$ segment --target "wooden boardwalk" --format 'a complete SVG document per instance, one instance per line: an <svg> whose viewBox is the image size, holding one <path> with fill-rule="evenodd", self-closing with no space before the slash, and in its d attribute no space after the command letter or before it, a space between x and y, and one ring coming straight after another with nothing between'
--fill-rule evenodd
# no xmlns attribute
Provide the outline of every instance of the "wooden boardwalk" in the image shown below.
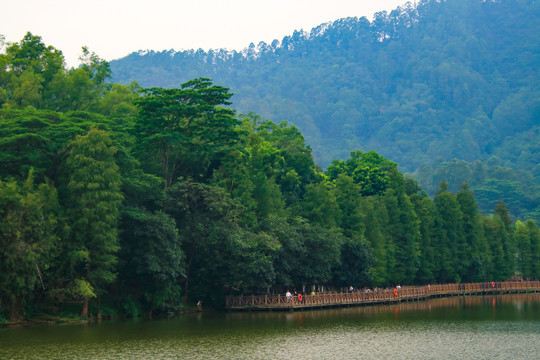
<svg viewBox="0 0 540 360"><path fill-rule="evenodd" d="M399 289L382 289L378 291L367 292L361 291L345 292L330 292L318 293L314 295L302 294L301 301L297 295L288 300L284 295L227 296L226 301L226 309L238 311L248 310L260 310L264 311L279 310L294 310L320 308L327 307L356 306L424 300L434 297L443 297L465 295L497 294L512 293L540 292L540 281L523 281L519 282L502 282L432 285L418 287L406 286Z"/></svg>

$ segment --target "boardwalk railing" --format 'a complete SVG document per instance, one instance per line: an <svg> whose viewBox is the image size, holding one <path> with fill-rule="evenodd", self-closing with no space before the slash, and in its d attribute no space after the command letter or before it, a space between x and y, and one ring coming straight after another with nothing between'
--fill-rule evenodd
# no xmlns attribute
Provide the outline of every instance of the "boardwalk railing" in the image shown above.
<svg viewBox="0 0 540 360"><path fill-rule="evenodd" d="M381 289L377 291L331 292L318 293L314 295L302 294L301 299L298 295L288 299L285 295L266 295L232 296L226 297L226 308L232 310L260 310L308 308L385 303L426 299L432 297L437 297L461 295L486 294L521 292L540 292L540 281L522 281L520 282L496 282L457 284L429 285L420 287L408 286L397 289Z"/></svg>

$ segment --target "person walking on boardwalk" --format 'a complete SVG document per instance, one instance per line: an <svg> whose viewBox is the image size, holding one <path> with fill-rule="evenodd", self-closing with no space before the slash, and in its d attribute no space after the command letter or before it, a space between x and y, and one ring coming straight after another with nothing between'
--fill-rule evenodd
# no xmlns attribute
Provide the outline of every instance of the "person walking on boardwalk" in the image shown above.
<svg viewBox="0 0 540 360"><path fill-rule="evenodd" d="M292 298L292 295L289 290L287 290L286 295L287 302L288 300L289 302Z"/></svg>

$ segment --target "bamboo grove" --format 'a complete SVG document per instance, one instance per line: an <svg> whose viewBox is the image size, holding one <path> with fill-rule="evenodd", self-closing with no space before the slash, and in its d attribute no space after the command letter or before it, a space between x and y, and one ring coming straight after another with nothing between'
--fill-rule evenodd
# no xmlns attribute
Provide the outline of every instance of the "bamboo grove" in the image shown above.
<svg viewBox="0 0 540 360"><path fill-rule="evenodd" d="M176 88L140 88L136 83L126 86L110 83L109 64L84 48L79 68L67 68L60 50L44 45L40 37L29 33L18 43L5 44L0 63L0 321L16 322L37 312L86 317L93 315L133 315L174 311L198 301L220 307L227 294L255 294L323 286L336 288L345 286L366 287L456 282L498 281L513 278L540 279L540 231L533 220L514 221L502 201L488 217L480 214L472 191L465 183L457 193L450 193L444 180L434 197L428 197L412 178L401 173L397 165L374 152L353 151L347 160L334 160L324 171L315 163L300 131L286 122L276 124L251 113L244 115L232 111L230 90L199 77Z"/></svg>

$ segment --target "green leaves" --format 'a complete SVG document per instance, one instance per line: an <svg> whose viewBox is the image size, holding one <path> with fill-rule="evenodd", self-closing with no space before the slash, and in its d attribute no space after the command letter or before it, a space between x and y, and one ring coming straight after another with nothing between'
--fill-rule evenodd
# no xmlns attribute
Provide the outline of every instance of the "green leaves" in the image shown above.
<svg viewBox="0 0 540 360"><path fill-rule="evenodd" d="M299 288L303 285L327 284L333 276L332 270L340 263L340 250L345 238L335 229L324 229L318 226L307 223L288 222L281 219L269 219L262 224L262 230L274 237L281 245L273 255L274 270L276 274L276 285L285 287L290 286L295 286Z"/></svg>
<svg viewBox="0 0 540 360"><path fill-rule="evenodd" d="M81 299L88 298L92 298L96 297L96 292L95 294L94 289L91 284L87 281L83 279L75 279L72 285L71 290L71 295L75 298Z"/></svg>
<svg viewBox="0 0 540 360"><path fill-rule="evenodd" d="M48 268L52 261L59 241L58 234L58 203L56 191L50 184L42 184L36 187L33 182L33 171L31 170L25 183L21 184L13 180L6 182L0 181L0 299L11 308L11 321L18 321L22 314L22 305L30 302L33 292L39 288L45 291L44 276L48 275Z"/></svg>
<svg viewBox="0 0 540 360"><path fill-rule="evenodd" d="M179 234L174 219L162 212L151 213L142 208L127 208L122 213L120 228L120 241L121 249L118 255L120 260L119 267L119 283L125 287L131 293L137 295L137 300L144 304L147 311L175 309L179 307L181 299L179 296L181 280L185 274L185 258L182 248L182 239Z"/></svg>
<svg viewBox="0 0 540 360"><path fill-rule="evenodd" d="M200 301L221 307L226 294L279 291L284 287L323 286L377 286L454 281L477 281L508 278L516 269L527 276L538 277L540 266L539 232L534 222L518 223L514 232L510 212L502 202L496 208L494 217L480 216L472 191L465 185L455 196L444 181L434 200L428 197L414 181L401 175L396 165L375 152L352 152L348 160L335 160L324 173L315 164L301 131L285 122L277 125L254 114L236 117L228 106L232 94L203 77L183 84L180 89L147 88L139 99L137 86L104 85L108 66L89 53L84 66L71 73L57 73L52 80L59 88L54 90L49 83L51 106L98 109L109 117L88 111L57 112L32 108L0 110L0 255L0 303L11 303L19 317L23 304L45 290L49 300L95 302L106 296L121 303L129 302L130 308L161 312L177 310L184 303ZM457 163L448 165L441 174L456 173L455 179L482 173L482 166ZM53 99L56 90L70 91L66 78L82 92L73 99ZM509 172L501 168L497 169L505 177Z"/></svg>
<svg viewBox="0 0 540 360"><path fill-rule="evenodd" d="M239 123L234 117L233 111L219 106L229 104L228 99L232 96L225 87L213 86L208 79L202 78L193 80L182 85L182 89L171 89L153 88L143 90L144 96L137 101L140 113L135 125L135 133L141 140L145 148L140 150L143 154L150 150L146 155L161 165L159 175L164 178L165 187L169 187L178 176L191 176L195 178L206 178L211 175L216 163L232 148L237 141L237 133L235 128Z"/></svg>
<svg viewBox="0 0 540 360"><path fill-rule="evenodd" d="M67 275L75 278L84 279L90 283L97 293L103 292L104 286L115 280L115 266L117 262L116 252L119 251L117 225L120 205L123 197L120 191L122 180L114 158L116 150L109 137L104 131L93 129L84 136L79 136L71 144L71 148L66 163L66 169L69 181L67 185L67 206L69 221L72 235L65 245L67 251L66 255L88 253L88 257L82 262L80 256L72 257L67 260L74 264L74 273Z"/></svg>
<svg viewBox="0 0 540 360"><path fill-rule="evenodd" d="M361 186L361 192L363 196L380 195L386 190L390 184L391 178L397 169L397 164L391 162L378 155L374 150L367 153L362 153L361 151L351 152L351 158L346 161L334 160L327 170L326 173L330 180L336 180L340 174L344 174L353 178L355 183Z"/></svg>
<svg viewBox="0 0 540 360"><path fill-rule="evenodd" d="M87 48L83 48L83 53L80 59L82 63L78 68L66 68L62 52L50 46L45 46L40 37L27 33L19 43L12 43L8 45L4 54L0 54L0 104L3 108L24 109L28 107L58 111L83 110L104 111L103 107L99 104L104 96L108 93L110 86L107 82L111 74L108 62L101 59L94 53L90 53Z"/></svg>

